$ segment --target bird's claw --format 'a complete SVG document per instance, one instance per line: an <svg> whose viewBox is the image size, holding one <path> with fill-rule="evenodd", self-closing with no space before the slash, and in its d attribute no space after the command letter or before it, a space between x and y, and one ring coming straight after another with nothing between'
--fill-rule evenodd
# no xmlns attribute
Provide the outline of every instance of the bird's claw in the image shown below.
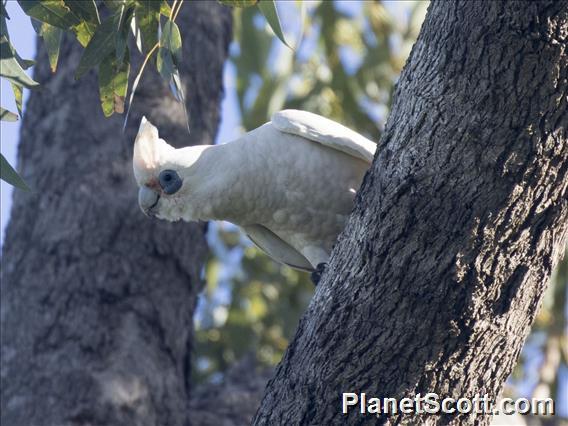
<svg viewBox="0 0 568 426"><path fill-rule="evenodd" d="M316 266L316 270L311 273L311 279L314 285L317 286L328 264L326 263L320 263Z"/></svg>

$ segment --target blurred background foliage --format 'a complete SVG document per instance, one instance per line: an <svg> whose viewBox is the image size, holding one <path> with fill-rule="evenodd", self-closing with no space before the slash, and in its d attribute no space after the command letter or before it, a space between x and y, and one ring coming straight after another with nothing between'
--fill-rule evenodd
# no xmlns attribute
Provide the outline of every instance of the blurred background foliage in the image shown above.
<svg viewBox="0 0 568 426"><path fill-rule="evenodd" d="M379 140L391 105L395 84L419 31L429 2L335 1L311 1L307 2L278 2L280 17L287 40L296 49L290 50L276 39L256 8L234 9L234 41L231 47L231 65L243 131L249 131L269 121L271 114L285 108L304 109L332 118L364 134L375 141ZM205 270L206 288L200 300L196 317L196 343L193 372L195 381L220 381L229 365L245 356L254 356L260 365L273 366L280 360L313 293L313 285L306 274L275 263L257 249L232 224L209 224L208 237L212 251ZM534 328L505 392L513 396L553 396L559 404L567 395L566 293L568 278L568 258L555 273ZM558 411L567 411L565 403Z"/></svg>

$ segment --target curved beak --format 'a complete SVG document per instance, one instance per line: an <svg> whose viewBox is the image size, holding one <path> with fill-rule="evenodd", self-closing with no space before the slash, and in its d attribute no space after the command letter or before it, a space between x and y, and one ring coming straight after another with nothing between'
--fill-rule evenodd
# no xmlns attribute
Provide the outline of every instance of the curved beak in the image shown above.
<svg viewBox="0 0 568 426"><path fill-rule="evenodd" d="M139 205L144 214L150 217L156 214L152 209L156 207L158 203L161 195L148 188L142 185L139 190L138 199Z"/></svg>

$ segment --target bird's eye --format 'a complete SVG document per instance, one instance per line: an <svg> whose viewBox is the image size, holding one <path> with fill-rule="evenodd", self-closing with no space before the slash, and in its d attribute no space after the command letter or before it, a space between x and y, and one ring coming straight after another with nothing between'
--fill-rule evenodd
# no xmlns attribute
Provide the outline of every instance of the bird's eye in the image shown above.
<svg viewBox="0 0 568 426"><path fill-rule="evenodd" d="M182 184L182 180L179 176L176 171L172 170L163 170L159 175L159 183L161 187L165 193L170 195L175 193L181 188Z"/></svg>

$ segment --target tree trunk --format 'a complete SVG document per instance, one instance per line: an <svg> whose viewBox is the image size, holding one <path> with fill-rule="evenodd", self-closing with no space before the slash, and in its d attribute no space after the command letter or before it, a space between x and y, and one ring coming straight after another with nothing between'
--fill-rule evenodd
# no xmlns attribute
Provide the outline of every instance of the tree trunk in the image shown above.
<svg viewBox="0 0 568 426"><path fill-rule="evenodd" d="M486 394L494 402L512 369L538 309L551 272L563 252L568 232L568 51L568 3L564 1L515 2L440 1L432 3L420 35L400 79L392 112L372 167L363 184L353 214L334 251L330 264L287 352L269 385L254 424L361 424L375 421L387 424L488 424L489 414L409 414L385 415L361 414L357 405L342 415L342 392L366 393L368 397L412 397L434 391L441 397L471 397Z"/></svg>
<svg viewBox="0 0 568 426"><path fill-rule="evenodd" d="M30 96L22 129L19 156L20 169L34 193L16 192L2 260L2 366L1 423L7 425L187 425L189 421L189 369L194 306L201 286L200 275L206 252L203 225L152 221L140 213L131 162L132 146L141 115L146 115L160 128L161 136L176 146L213 143L218 124L222 87L222 72L231 34L231 12L216 2L186 2L178 19L184 41L184 60L180 70L186 84L192 134L188 136L182 109L150 66L138 89L126 134L121 131L123 115L105 119L99 105L97 79L94 72L75 82L73 75L82 50L68 38L62 44L60 69L52 76L44 49L40 49L34 77L43 85ZM133 72L137 72L141 60L138 56Z"/></svg>

